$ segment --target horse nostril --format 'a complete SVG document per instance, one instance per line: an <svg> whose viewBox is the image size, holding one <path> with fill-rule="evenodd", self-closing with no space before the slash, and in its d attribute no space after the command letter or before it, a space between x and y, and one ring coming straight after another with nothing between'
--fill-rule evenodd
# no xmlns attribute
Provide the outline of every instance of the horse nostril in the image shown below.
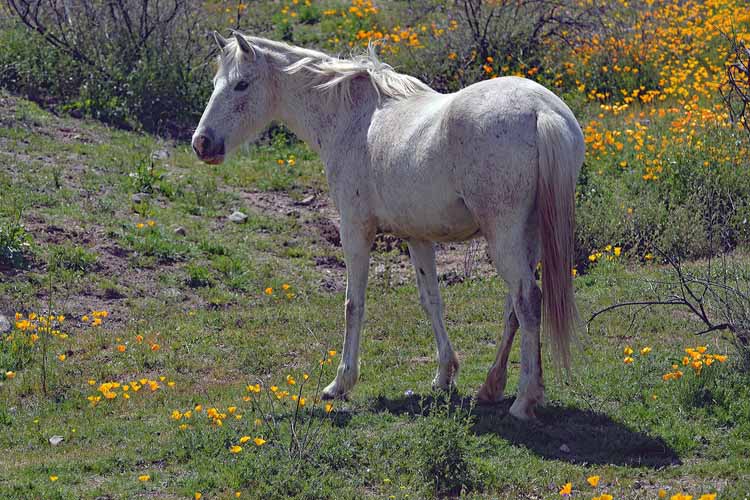
<svg viewBox="0 0 750 500"><path fill-rule="evenodd" d="M207 136L202 134L198 138L197 143L197 147L200 153L205 155L210 152L212 147L212 143L211 139Z"/></svg>

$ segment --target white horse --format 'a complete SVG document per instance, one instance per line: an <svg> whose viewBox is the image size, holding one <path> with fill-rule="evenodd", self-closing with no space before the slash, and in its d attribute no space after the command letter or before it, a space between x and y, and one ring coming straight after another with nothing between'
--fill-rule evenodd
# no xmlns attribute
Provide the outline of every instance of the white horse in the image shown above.
<svg viewBox="0 0 750 500"><path fill-rule="evenodd" d="M221 50L213 92L193 137L192 147L203 162L221 164L226 154L255 137L273 120L280 120L319 154L325 166L331 197L341 215L340 231L347 272L344 349L335 379L323 390L326 398L345 397L358 380L360 334L363 322L370 249L377 230L390 232L406 239L415 269L421 303L430 319L437 343L438 371L432 385L449 389L458 372L458 361L446 332L436 270L433 241L462 241L481 235L486 238L495 267L510 289L505 303L504 330L495 361L477 395L480 402L500 401L505 390L507 359L517 328L522 329L521 366L518 395L509 412L519 419L534 418L534 407L544 399L540 346L540 326L549 334L555 356L565 367L569 361L569 341L577 320L571 274L574 226L574 192L585 149L581 129L570 109L549 90L525 78L508 77L479 82L451 95L438 93L416 78L400 74L378 60L373 52L350 59L334 58L323 53L235 32L229 41L214 33ZM535 281L535 267L542 260L542 291Z"/></svg>

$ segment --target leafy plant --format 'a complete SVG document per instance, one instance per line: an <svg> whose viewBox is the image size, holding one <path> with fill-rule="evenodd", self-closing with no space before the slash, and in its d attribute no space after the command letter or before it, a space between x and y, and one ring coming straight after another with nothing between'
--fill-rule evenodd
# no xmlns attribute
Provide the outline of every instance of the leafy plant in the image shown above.
<svg viewBox="0 0 750 500"><path fill-rule="evenodd" d="M13 217L0 217L0 264L4 264L13 267L18 267L24 264L26 257L26 253L29 251L32 241L31 235L27 232L21 220L21 213L19 209Z"/></svg>
<svg viewBox="0 0 750 500"><path fill-rule="evenodd" d="M473 422L470 409L453 408L450 402L446 401L435 406L429 414L417 417L415 424L414 437L410 440L412 465L416 473L420 475L425 482L432 485L435 496L456 496L469 491L480 485L471 461L474 439L471 429Z"/></svg>

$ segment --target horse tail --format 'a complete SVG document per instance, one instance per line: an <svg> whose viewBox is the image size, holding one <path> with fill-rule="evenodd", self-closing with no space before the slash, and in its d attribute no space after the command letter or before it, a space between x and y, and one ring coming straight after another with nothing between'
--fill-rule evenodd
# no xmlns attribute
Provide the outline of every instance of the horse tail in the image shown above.
<svg viewBox="0 0 750 500"><path fill-rule="evenodd" d="M537 118L539 161L539 170L537 192L537 203L541 236L542 288L542 330L550 341L556 365L570 369L570 344L578 323L578 314L574 296L572 270L574 255L575 213L575 193L576 181L583 159L584 144L580 129L571 127L568 120L558 114L540 113Z"/></svg>

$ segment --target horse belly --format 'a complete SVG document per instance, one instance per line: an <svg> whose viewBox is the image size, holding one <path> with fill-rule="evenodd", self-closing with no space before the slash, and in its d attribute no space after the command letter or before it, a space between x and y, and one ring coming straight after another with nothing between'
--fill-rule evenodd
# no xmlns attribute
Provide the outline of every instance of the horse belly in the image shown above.
<svg viewBox="0 0 750 500"><path fill-rule="evenodd" d="M441 175L436 175L432 180L423 182L415 181L412 176L405 176L402 182L390 182L388 188L381 187L379 191L381 203L376 213L379 228L405 238L415 238L433 241L462 241L477 235L479 228L473 216L460 197L446 179L441 179Z"/></svg>

